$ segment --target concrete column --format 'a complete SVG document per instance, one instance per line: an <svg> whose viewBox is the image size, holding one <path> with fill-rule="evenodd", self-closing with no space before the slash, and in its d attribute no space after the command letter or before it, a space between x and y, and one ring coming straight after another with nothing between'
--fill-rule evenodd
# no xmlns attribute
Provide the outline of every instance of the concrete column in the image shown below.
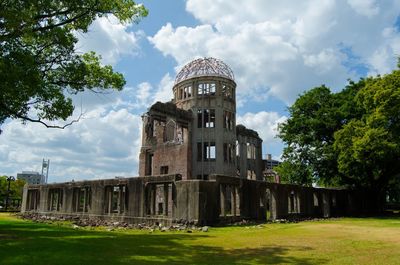
<svg viewBox="0 0 400 265"><path fill-rule="evenodd" d="M276 189L276 187L272 187L270 190L270 197L271 195L270 202L270 219L272 220L276 220L278 217L278 204L277 200L278 196Z"/></svg>
<svg viewBox="0 0 400 265"><path fill-rule="evenodd" d="M262 140L261 140L254 146L256 146L255 161L255 170L256 178L257 180L261 180L263 179L262 172L263 163L262 162Z"/></svg>
<svg viewBox="0 0 400 265"><path fill-rule="evenodd" d="M327 218L331 216L330 201L330 197L328 192L326 191L325 190L322 194L322 200L323 206L322 204L323 212L323 217Z"/></svg>
<svg viewBox="0 0 400 265"><path fill-rule="evenodd" d="M240 161L239 159L240 177L246 179L247 179L247 145L245 139L242 138L244 137L240 137L238 138L240 149Z"/></svg>
<svg viewBox="0 0 400 265"><path fill-rule="evenodd" d="M224 185L220 184L220 215L225 216L226 216L225 211L225 190L226 190Z"/></svg>
<svg viewBox="0 0 400 265"><path fill-rule="evenodd" d="M240 196L239 187L234 187L235 191L235 195L236 196L235 198L236 204L235 213L236 211L236 216L240 216L241 215L240 208Z"/></svg>
<svg viewBox="0 0 400 265"><path fill-rule="evenodd" d="M21 213L27 212L26 211L26 210L28 207L27 203L28 204L29 203L28 196L28 184L25 184L23 188L22 202L21 207Z"/></svg>
<svg viewBox="0 0 400 265"><path fill-rule="evenodd" d="M84 195L83 193L84 198L83 203L83 213L86 213L87 211L87 195L88 191L86 187L84 189Z"/></svg>
<svg viewBox="0 0 400 265"><path fill-rule="evenodd" d="M173 204L172 189L172 185L174 184L168 184L168 202L167 207L168 205L168 210L167 215L170 217L174 216L173 215Z"/></svg>
<svg viewBox="0 0 400 265"><path fill-rule="evenodd" d="M156 198L156 192L154 184L149 186L150 190L150 215L155 215L156 209L156 200L155 202Z"/></svg>
<svg viewBox="0 0 400 265"><path fill-rule="evenodd" d="M169 200L168 200L169 198L168 193L169 195L168 188L168 184L164 184L164 205L163 214L164 216L168 216L169 210Z"/></svg>
<svg viewBox="0 0 400 265"><path fill-rule="evenodd" d="M236 193L235 188L233 185L231 188L231 214L234 216L236 216Z"/></svg>

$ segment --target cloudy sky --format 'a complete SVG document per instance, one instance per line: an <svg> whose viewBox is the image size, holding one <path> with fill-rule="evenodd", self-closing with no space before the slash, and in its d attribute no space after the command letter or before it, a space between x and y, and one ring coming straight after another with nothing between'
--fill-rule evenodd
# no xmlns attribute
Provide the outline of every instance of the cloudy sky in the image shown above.
<svg viewBox="0 0 400 265"><path fill-rule="evenodd" d="M149 15L138 24L122 25L113 17L99 19L92 25L88 34L79 34L78 51L94 50L103 57L103 64L110 64L125 75L127 84L123 92L117 92L104 95L87 93L73 97L76 107L75 117L84 112L84 119L64 130L49 129L37 124L22 125L20 121L8 120L2 126L3 133L0 137L0 174L13 175L24 170L40 171L42 158L50 159L49 182L56 182L81 179L112 178L116 176L136 176L138 171L138 152L140 147L141 117L149 105L157 101L169 101L172 97L172 87L176 73L183 65L197 57L215 57L223 60L233 69L237 85L237 122L258 131L263 140L263 155L270 153L277 159L281 155L283 144L275 137L277 124L285 120L287 116L286 109L301 92L324 83L334 91L338 91L345 86L348 79L356 80L363 76L387 73L394 69L400 52L400 1L396 0L306 0L300 1L278 0L251 0L243 1L221 0L174 0L167 1L145 0L144 4L149 10Z"/></svg>

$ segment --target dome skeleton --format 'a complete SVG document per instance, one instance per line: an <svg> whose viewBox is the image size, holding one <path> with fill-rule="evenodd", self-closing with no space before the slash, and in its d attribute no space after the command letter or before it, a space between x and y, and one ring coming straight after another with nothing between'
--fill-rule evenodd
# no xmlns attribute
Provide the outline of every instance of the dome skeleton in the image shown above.
<svg viewBox="0 0 400 265"><path fill-rule="evenodd" d="M194 77L207 76L215 76L222 77L230 79L234 81L234 76L233 72L230 67L220 60L215 58L210 57L208 58L200 58L193 61L185 65L182 69L177 75L175 81L175 85L183 81Z"/></svg>

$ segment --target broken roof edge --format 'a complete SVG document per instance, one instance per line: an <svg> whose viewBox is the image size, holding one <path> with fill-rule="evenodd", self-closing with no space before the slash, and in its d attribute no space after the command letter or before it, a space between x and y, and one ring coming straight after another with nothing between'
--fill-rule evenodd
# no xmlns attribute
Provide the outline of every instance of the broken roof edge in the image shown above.
<svg viewBox="0 0 400 265"><path fill-rule="evenodd" d="M184 110L177 107L174 103L170 102L163 103L163 102L158 101L152 105L148 110L148 112L158 112L163 114L168 115L187 120L191 120L192 119L192 115L191 111Z"/></svg>
<svg viewBox="0 0 400 265"><path fill-rule="evenodd" d="M249 136L257 139L262 140L259 136L257 132L254 130L246 128L244 125L240 124L239 124L237 125L236 126L236 134L239 135Z"/></svg>

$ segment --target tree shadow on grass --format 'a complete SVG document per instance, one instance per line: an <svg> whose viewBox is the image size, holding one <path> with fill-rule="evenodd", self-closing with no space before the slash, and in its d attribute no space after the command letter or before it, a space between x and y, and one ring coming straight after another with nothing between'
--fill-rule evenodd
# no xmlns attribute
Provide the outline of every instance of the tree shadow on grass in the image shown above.
<svg viewBox="0 0 400 265"><path fill-rule="evenodd" d="M324 264L327 260L312 258L303 258L290 255L293 251L298 252L313 250L305 247L281 246L252 248L226 249L216 246L207 246L196 244L195 240L212 237L210 234L200 233L187 234L182 232L172 232L164 233L158 232L151 234L143 231L121 232L116 231L112 232L102 231L78 230L62 226L26 222L0 223L0 264L61 264L85 264L89 265L94 264L120 265L127 264L277 264L281 263L312 264Z"/></svg>

